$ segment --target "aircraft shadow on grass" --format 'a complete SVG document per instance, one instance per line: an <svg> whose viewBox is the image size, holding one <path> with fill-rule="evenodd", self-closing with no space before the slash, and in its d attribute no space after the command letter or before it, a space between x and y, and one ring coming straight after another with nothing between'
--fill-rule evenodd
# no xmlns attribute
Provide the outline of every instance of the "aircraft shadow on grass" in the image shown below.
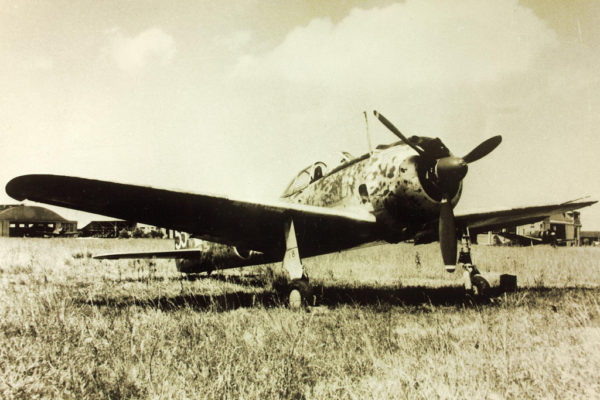
<svg viewBox="0 0 600 400"><path fill-rule="evenodd" d="M312 289L318 305L333 307L341 305L378 306L394 306L443 305L457 305L472 304L471 300L465 297L464 288L451 286L434 288L422 286L392 287L375 287L368 285L350 287L342 285L314 285ZM130 297L96 300L90 304L102 306L125 307L132 305L155 307L161 309L175 309L185 307L191 307L197 309L229 310L244 307L274 307L286 305L286 300L279 296L276 290L253 293L232 290L225 293L215 295L186 293L181 295L169 297L164 296L147 299L141 299ZM113 281L116 283L123 282L182 281L213 280L253 288L264 288L269 286L269 278L259 274L233 275L213 274L209 276L202 274L192 274L179 277L148 277L129 278ZM273 282L272 287L279 287L278 282Z"/></svg>
<svg viewBox="0 0 600 400"><path fill-rule="evenodd" d="M477 307L483 304L489 307L497 306L501 302L495 301L477 301L466 295L463 287L451 286L433 288L421 286L393 287L374 287L366 285L353 287L330 285L326 286L317 285L312 289L318 305L329 307L348 305L373 307L373 311L384 311L393 306L416 307L425 311L431 306ZM286 306L286 300L278 296L275 291L252 293L237 290L215 295L186 293L174 296L161 296L143 299L128 296L119 298L109 298L93 300L81 300L82 304L120 308L136 306L161 309L166 311L187 308L198 310L226 311L242 308L263 307L268 308ZM567 295L600 295L600 288L570 287L561 288L547 287L537 287L533 288L519 288L516 292L538 299L551 298L556 301ZM207 279L217 280L249 287L261 288L266 286L265 280L258 276L243 277L239 276L214 275ZM188 276L181 278L166 278L158 277L158 280L182 280L191 281L208 278L206 276ZM127 281L147 281L149 278L127 279Z"/></svg>
<svg viewBox="0 0 600 400"><path fill-rule="evenodd" d="M316 287L315 293L318 305L332 307L343 305L376 306L386 307L393 306L444 305L458 305L469 304L464 295L464 289L456 287L436 288L415 287L395 289L389 289L366 287L347 288L335 287ZM239 291L216 295L202 294L185 294L174 296L165 296L143 299L130 297L112 298L92 300L82 300L81 303L97 306L103 306L121 308L136 306L155 308L163 310L174 310L187 307L200 310L228 311L240 308L262 307L269 308L287 305L286 301L273 292L250 293Z"/></svg>
<svg viewBox="0 0 600 400"><path fill-rule="evenodd" d="M464 289L460 287L443 287L435 288L423 287L377 288L369 286L350 287L340 286L316 286L313 293L316 297L317 304L321 306L334 307L345 305L364 306L370 306L376 310L385 310L392 306L449 306L468 307L478 304L465 296ZM227 311L242 308L263 307L268 308L286 306L286 300L273 291L268 291L253 293L242 291L232 291L216 295L185 293L174 296L159 296L151 298L135 298L130 296L89 300L81 300L82 304L120 308L135 306L154 308L165 310L175 310L187 307L198 310Z"/></svg>
<svg viewBox="0 0 600 400"><path fill-rule="evenodd" d="M258 287L262 287L266 286L266 278L260 275L255 275L247 274L242 276L232 275L210 274L212 275L200 274L183 274L180 276L153 276L148 274L134 277L130 277L115 279L113 278L104 280L117 284L122 283L140 283L163 282L175 282L179 281L190 282L211 279L243 286Z"/></svg>

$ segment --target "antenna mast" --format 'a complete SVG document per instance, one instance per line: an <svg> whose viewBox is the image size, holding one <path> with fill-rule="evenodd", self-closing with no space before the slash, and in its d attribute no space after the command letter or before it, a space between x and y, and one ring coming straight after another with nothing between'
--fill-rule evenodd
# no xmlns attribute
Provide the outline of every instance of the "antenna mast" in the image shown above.
<svg viewBox="0 0 600 400"><path fill-rule="evenodd" d="M365 111L363 112L364 116L366 125L367 141L368 139L369 153L371 154L373 153L372 144L370 135L368 119L367 112Z"/></svg>

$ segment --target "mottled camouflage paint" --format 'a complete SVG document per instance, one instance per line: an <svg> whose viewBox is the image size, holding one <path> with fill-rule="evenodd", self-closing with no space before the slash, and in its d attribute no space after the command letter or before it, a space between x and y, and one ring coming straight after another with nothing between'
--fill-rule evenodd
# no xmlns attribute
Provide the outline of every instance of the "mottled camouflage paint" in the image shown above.
<svg viewBox="0 0 600 400"><path fill-rule="evenodd" d="M362 207L373 213L381 224L395 231L400 231L412 224L436 219L439 214L439 202L433 199L424 189L417 172L417 157L412 149L405 145L398 145L387 149L374 152L370 157L350 165L324 177L296 193L282 199L286 201L317 206L341 208L351 208ZM367 187L368 202L361 196L359 188L362 183ZM453 206L459 201L462 185L452 200Z"/></svg>
<svg viewBox="0 0 600 400"><path fill-rule="evenodd" d="M287 194L281 198L283 201L323 207L347 209L363 208L375 215L378 222L391 242L404 239L404 234L412 228L438 219L440 203L431 197L424 189L417 170L418 157L410 147L402 144L382 150L377 150L369 157L365 156L336 168L330 173L325 173L323 177L292 194ZM182 272L195 272L212 270L226 265L243 266L263 255L255 252L239 252L233 247L190 238L184 248L201 247L203 255L197 260L178 260L177 265ZM461 195L462 183L452 201L455 206ZM361 195L360 186L365 185L368 197Z"/></svg>
<svg viewBox="0 0 600 400"><path fill-rule="evenodd" d="M316 206L336 208L344 208L362 206L361 200L358 190L358 186L364 182L364 172L368 159L354 163L332 174L327 174L322 178L312 183L302 190L288 197L281 197L284 201Z"/></svg>

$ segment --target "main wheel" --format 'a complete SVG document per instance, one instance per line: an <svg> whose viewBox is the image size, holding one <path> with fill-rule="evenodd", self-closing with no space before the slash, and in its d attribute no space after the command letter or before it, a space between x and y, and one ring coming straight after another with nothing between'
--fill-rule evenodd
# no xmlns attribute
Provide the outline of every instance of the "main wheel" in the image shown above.
<svg viewBox="0 0 600 400"><path fill-rule="evenodd" d="M488 281L483 276L479 274L475 274L471 279L472 285L472 293L474 297L480 299L484 299L489 298L490 294L490 285Z"/></svg>
<svg viewBox="0 0 600 400"><path fill-rule="evenodd" d="M292 309L297 309L301 307L305 307L311 305L313 301L312 290L307 280L305 279L299 279L291 282L289 286L288 295L288 306Z"/></svg>

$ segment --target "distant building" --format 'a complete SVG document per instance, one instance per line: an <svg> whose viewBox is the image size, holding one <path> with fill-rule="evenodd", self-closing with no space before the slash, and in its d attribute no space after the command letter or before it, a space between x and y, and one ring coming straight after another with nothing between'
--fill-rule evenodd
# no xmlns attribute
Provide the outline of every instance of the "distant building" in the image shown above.
<svg viewBox="0 0 600 400"><path fill-rule="evenodd" d="M138 229L142 232L145 237L150 237L159 238L168 237L169 234L167 229L163 228L161 228L151 225L140 223L136 224L136 229Z"/></svg>
<svg viewBox="0 0 600 400"><path fill-rule="evenodd" d="M555 214L537 222L531 224L509 227L501 230L489 232L486 240L479 239L479 243L494 244L519 244L523 245L547 243L555 242L555 244L569 246L578 246L582 244L581 239L581 225L580 212L576 211L569 211L567 212Z"/></svg>
<svg viewBox="0 0 600 400"><path fill-rule="evenodd" d="M111 221L92 221L81 229L80 230L80 236L87 237L116 238L123 229L130 232L136 228L136 224L135 222L119 220L113 220Z"/></svg>
<svg viewBox="0 0 600 400"><path fill-rule="evenodd" d="M581 244L583 245L587 245L600 246L600 231L581 231Z"/></svg>
<svg viewBox="0 0 600 400"><path fill-rule="evenodd" d="M543 238L547 237L549 232L554 232L557 241L560 244L572 246L577 246L581 244L581 226L580 211L569 211L563 213L555 214L539 222L532 224L524 225L516 227L516 233L519 235Z"/></svg>
<svg viewBox="0 0 600 400"><path fill-rule="evenodd" d="M101 221L92 221L81 229L79 231L79 235L83 237L115 238L122 237L148 237L161 238L167 235L166 230L145 224L137 223L132 221L116 220L105 220Z"/></svg>
<svg viewBox="0 0 600 400"><path fill-rule="evenodd" d="M9 205L0 205L0 212L1 212L7 209L12 207L21 206L21 204L13 204Z"/></svg>
<svg viewBox="0 0 600 400"><path fill-rule="evenodd" d="M67 220L55 212L45 208L36 206L14 205L0 205L0 236L7 237L41 237L64 236L77 235L77 221L71 221Z"/></svg>

